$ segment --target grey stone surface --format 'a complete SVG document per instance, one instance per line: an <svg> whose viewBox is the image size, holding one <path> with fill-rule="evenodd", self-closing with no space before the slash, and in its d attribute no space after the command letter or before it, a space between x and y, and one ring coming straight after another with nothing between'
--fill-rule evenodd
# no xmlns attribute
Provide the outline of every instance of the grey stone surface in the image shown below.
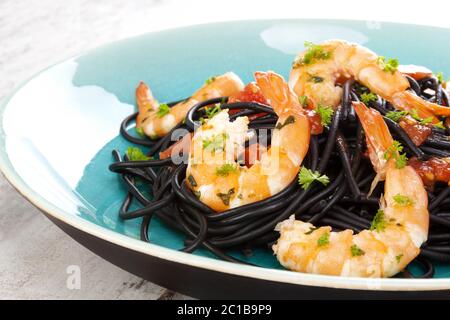
<svg viewBox="0 0 450 320"><path fill-rule="evenodd" d="M152 299L172 297L165 289L141 279L112 265L89 251L74 241L55 226L13 189L4 178L0 176L0 299ZM1 0L0 5L0 100L23 81L44 68L64 59L107 42L145 31L145 23L136 23L151 15L153 9L167 1L155 0L135 0L131 1L109 0L92 1L82 0L57 1L53 0L27 1ZM67 288L67 268L72 265L80 266L81 275L81 288L73 290ZM185 299L183 295L175 294L173 298Z"/></svg>

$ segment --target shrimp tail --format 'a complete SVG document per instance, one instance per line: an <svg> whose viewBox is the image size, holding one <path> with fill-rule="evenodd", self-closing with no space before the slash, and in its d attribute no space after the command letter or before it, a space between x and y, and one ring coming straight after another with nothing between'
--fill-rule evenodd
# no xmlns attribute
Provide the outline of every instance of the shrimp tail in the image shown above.
<svg viewBox="0 0 450 320"><path fill-rule="evenodd" d="M141 128L144 122L150 111L156 110L158 103L154 97L148 85L141 81L136 89L136 101L138 108L138 114L136 120L136 124L137 128Z"/></svg>
<svg viewBox="0 0 450 320"><path fill-rule="evenodd" d="M287 106L291 106L295 105L302 109L297 97L293 92L289 86L285 81L282 76L270 71L266 72L255 72L254 76L259 87L263 95L272 107L277 114L282 114Z"/></svg>
<svg viewBox="0 0 450 320"><path fill-rule="evenodd" d="M374 109L367 107L363 102L353 102L353 106L359 118L364 129L370 159L377 173L374 181L371 188L372 191L378 181L383 181L385 177L386 167L387 162L382 155L393 145L393 140L388 128L384 121L384 120L380 113Z"/></svg>
<svg viewBox="0 0 450 320"><path fill-rule="evenodd" d="M433 124L439 123L441 121L436 116L450 116L450 108L441 106L435 103L430 102L425 100L409 91L403 91L405 92L400 92L393 95L392 100L393 105L398 109L410 112L415 110L419 116L424 119L428 118L432 119Z"/></svg>

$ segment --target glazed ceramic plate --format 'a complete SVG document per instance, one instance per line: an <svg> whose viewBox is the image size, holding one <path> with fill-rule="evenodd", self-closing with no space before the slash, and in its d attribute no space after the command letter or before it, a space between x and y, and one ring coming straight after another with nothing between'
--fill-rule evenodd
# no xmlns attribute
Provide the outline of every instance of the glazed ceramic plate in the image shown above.
<svg viewBox="0 0 450 320"><path fill-rule="evenodd" d="M201 250L192 255L177 251L182 245L183 237L155 219L151 222L150 233L151 244L139 240L139 220L123 221L118 217L118 210L125 193L119 177L108 170L108 166L113 160L111 152L114 148L124 152L130 144L119 136L119 125L122 119L134 111L134 89L140 80L147 81L159 101L175 101L188 96L210 76L232 70L240 75L245 82L250 81L255 70L273 70L287 77L295 54L302 50L305 40L318 42L331 38L340 38L362 44L387 57L397 57L404 64L423 64L434 70L450 74L450 30L410 25L348 21L300 20L265 20L208 24L148 34L114 43L60 63L35 76L4 101L1 110L0 163L2 171L18 191L72 237L102 257L127 270L165 287L199 298L309 298L450 296L450 266L438 265L435 279L381 279L373 280L304 274L283 270L269 250L258 250L248 259L235 252L231 253L258 266L246 266L224 262Z"/></svg>

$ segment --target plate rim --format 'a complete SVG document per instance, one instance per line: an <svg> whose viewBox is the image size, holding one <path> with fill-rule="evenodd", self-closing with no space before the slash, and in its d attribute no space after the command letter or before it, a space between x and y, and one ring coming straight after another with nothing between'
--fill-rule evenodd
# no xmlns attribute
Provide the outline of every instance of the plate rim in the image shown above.
<svg viewBox="0 0 450 320"><path fill-rule="evenodd" d="M83 232L125 248L162 259L193 267L234 275L289 284L330 288L356 290L391 291L422 291L445 290L450 289L450 278L420 279L374 278L346 277L312 274L237 264L212 258L204 257L178 251L129 237L101 226L58 208L27 185L15 171L5 148L0 148L0 170L6 179L15 189L21 195L38 209L67 224ZM4 113L11 99L31 81L43 73L59 65L77 57L87 55L113 44L118 44L131 39L167 31L179 31L201 26L235 23L270 22L361 22L365 20L327 19L256 19L252 20L236 20L197 24L154 31L110 42L57 62L43 69L19 84L14 90L0 101L0 111L1 129L0 145L4 145L6 134L3 127ZM412 26L419 28L429 28L445 30L450 30L442 27L405 23L386 22L380 21L382 23L387 23L395 25Z"/></svg>

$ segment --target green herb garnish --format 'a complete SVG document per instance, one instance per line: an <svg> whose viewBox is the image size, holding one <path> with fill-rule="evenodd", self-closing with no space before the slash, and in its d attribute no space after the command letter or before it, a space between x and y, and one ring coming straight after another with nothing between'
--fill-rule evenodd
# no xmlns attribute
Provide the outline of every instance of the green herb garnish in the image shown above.
<svg viewBox="0 0 450 320"><path fill-rule="evenodd" d="M379 209L376 214L371 224L370 230L374 230L378 232L384 231L386 227L386 222L383 210Z"/></svg>
<svg viewBox="0 0 450 320"><path fill-rule="evenodd" d="M352 257L361 256L365 254L365 251L364 251L356 245L352 245L350 248Z"/></svg>
<svg viewBox="0 0 450 320"><path fill-rule="evenodd" d="M225 145L227 136L227 134L223 133L222 134L218 134L213 136L209 139L205 139L202 141L203 145L203 148L207 151L215 152L218 151L222 151L225 149Z"/></svg>
<svg viewBox="0 0 450 320"><path fill-rule="evenodd" d="M361 100L365 105L369 105L370 102L378 100L377 99L377 95L374 95L376 94L369 92L371 93L364 93L360 95Z"/></svg>
<svg viewBox="0 0 450 320"><path fill-rule="evenodd" d="M386 113L386 117L396 122L399 122L401 118L409 114L405 111L390 111Z"/></svg>
<svg viewBox="0 0 450 320"><path fill-rule="evenodd" d="M193 176L191 174L188 176L188 180L190 184L192 187L196 187L197 185L197 183Z"/></svg>
<svg viewBox="0 0 450 320"><path fill-rule="evenodd" d="M324 81L324 78L319 76L311 76L309 80L312 82L316 83L320 83Z"/></svg>
<svg viewBox="0 0 450 320"><path fill-rule="evenodd" d="M399 262L400 264L401 259L403 256L403 254L400 254L395 257L398 264Z"/></svg>
<svg viewBox="0 0 450 320"><path fill-rule="evenodd" d="M136 147L129 147L126 152L128 157L130 160L131 161L146 161L152 159L152 158L144 154L144 153L140 148Z"/></svg>
<svg viewBox="0 0 450 320"><path fill-rule="evenodd" d="M222 201L225 205L229 205L231 196L235 193L235 192L234 188L232 188L226 193L218 193L216 194Z"/></svg>
<svg viewBox="0 0 450 320"><path fill-rule="evenodd" d="M238 169L236 165L231 163L229 164L225 164L221 166L216 168L216 175L221 176L227 176L231 173L237 172Z"/></svg>
<svg viewBox="0 0 450 320"><path fill-rule="evenodd" d="M294 123L295 123L295 117L291 115L289 116L285 119L284 123L278 123L275 128L276 129L280 130L281 129L287 125Z"/></svg>
<svg viewBox="0 0 450 320"><path fill-rule="evenodd" d="M201 192L200 191L196 191L194 190L192 191L195 196L196 196L199 200L201 196Z"/></svg>
<svg viewBox="0 0 450 320"><path fill-rule="evenodd" d="M400 153L403 151L403 147L400 142L394 140L392 145L388 148L384 154L384 158L385 160L389 160L391 159L395 161L395 165L397 169L400 169L406 166L407 161L407 157L405 153Z"/></svg>
<svg viewBox="0 0 450 320"><path fill-rule="evenodd" d="M393 74L397 69L399 65L398 59L390 59L386 60L386 58L382 56L379 56L377 61L380 66L384 71L389 72Z"/></svg>
<svg viewBox="0 0 450 320"><path fill-rule="evenodd" d="M213 76L205 80L205 84L208 85L215 81L217 77L215 76Z"/></svg>
<svg viewBox="0 0 450 320"><path fill-rule="evenodd" d="M306 95L301 95L303 96L298 97L300 103L302 107L307 107L308 105L308 99Z"/></svg>
<svg viewBox="0 0 450 320"><path fill-rule="evenodd" d="M440 84L441 82L441 84L445 82L444 77L444 75L442 71L436 73L436 77L439 82Z"/></svg>
<svg viewBox="0 0 450 320"><path fill-rule="evenodd" d="M298 181L304 190L307 190L314 181L317 181L321 183L326 186L329 182L329 178L325 175L321 175L318 171L313 172L312 170L305 168L307 167L302 167L298 175Z"/></svg>
<svg viewBox="0 0 450 320"><path fill-rule="evenodd" d="M439 122L435 124L432 124L436 127L442 129L446 129L442 121Z"/></svg>
<svg viewBox="0 0 450 320"><path fill-rule="evenodd" d="M325 246L329 244L329 236L330 236L329 232L327 232L323 234L318 238L317 243L318 247L320 247Z"/></svg>
<svg viewBox="0 0 450 320"><path fill-rule="evenodd" d="M325 60L330 58L331 56L331 51L327 51L320 45L313 44L312 42L306 41L304 43L306 50L302 58L299 58L294 61L293 66L294 68L297 67L310 64L318 60Z"/></svg>
<svg viewBox="0 0 450 320"><path fill-rule="evenodd" d="M136 127L135 129L137 134L142 137L145 137L145 135L144 131L142 127Z"/></svg>
<svg viewBox="0 0 450 320"><path fill-rule="evenodd" d="M326 126L330 124L334 111L332 107L319 104L315 110L318 115L320 116L321 120L321 124L324 126Z"/></svg>
<svg viewBox="0 0 450 320"><path fill-rule="evenodd" d="M414 202L412 199L407 196L399 194L393 196L393 199L396 205L401 206L409 206L414 204Z"/></svg>
<svg viewBox="0 0 450 320"><path fill-rule="evenodd" d="M167 104L163 103L164 104L160 104L158 109L157 114L156 112L158 118L162 118L163 117L170 112L170 108Z"/></svg>
<svg viewBox="0 0 450 320"><path fill-rule="evenodd" d="M315 230L320 229L316 227L311 227L310 230L305 233L305 235L309 235L313 233Z"/></svg>

